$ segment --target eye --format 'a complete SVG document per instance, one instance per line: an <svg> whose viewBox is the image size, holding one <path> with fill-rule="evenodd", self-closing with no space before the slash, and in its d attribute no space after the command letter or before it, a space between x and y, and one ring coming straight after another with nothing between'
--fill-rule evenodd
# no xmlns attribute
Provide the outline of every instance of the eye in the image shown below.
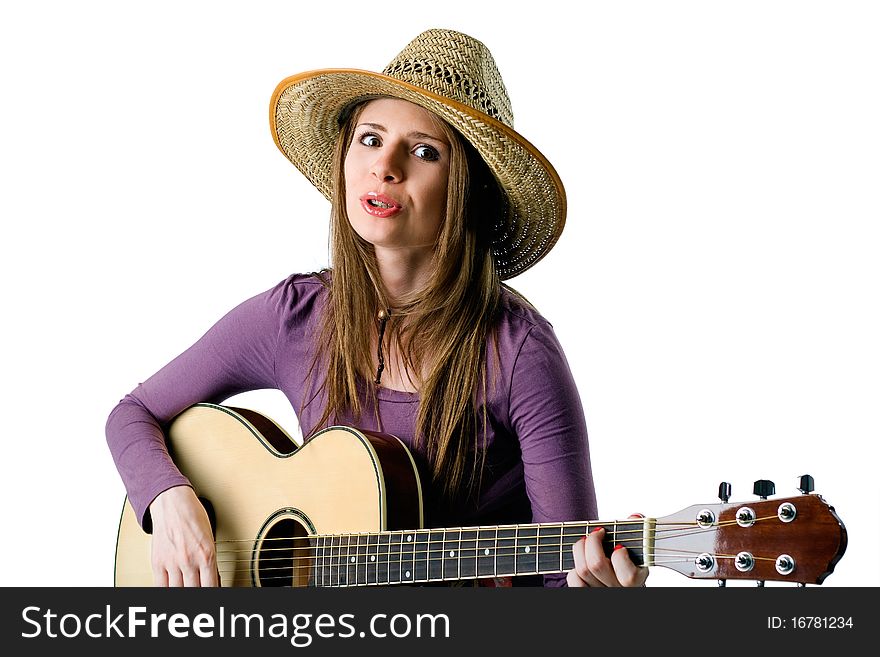
<svg viewBox="0 0 880 657"><path fill-rule="evenodd" d="M358 140L360 144L369 147L375 147L381 145L381 141L378 136L372 133L365 133L360 136Z"/></svg>
<svg viewBox="0 0 880 657"><path fill-rule="evenodd" d="M440 153L436 148L426 145L419 145L414 149L413 154L417 157L426 161L436 161L440 159Z"/></svg>

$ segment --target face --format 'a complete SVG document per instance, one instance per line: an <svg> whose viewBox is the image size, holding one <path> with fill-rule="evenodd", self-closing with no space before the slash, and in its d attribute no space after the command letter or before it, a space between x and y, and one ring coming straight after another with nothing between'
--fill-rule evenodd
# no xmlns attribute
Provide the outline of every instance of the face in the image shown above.
<svg viewBox="0 0 880 657"><path fill-rule="evenodd" d="M379 249L409 250L415 252L432 250L436 243L445 216L450 160L450 146L438 124L440 120L425 109L403 100L384 98L371 101L365 106L357 120L352 141L345 157L344 170L346 193L346 207L350 223L359 236Z"/></svg>

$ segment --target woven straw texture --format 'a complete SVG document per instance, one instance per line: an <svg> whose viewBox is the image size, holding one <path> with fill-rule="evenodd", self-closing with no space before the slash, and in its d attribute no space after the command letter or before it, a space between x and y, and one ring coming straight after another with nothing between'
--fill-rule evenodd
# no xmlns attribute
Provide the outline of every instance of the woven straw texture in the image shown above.
<svg viewBox="0 0 880 657"><path fill-rule="evenodd" d="M329 200L331 193L331 164L333 149L340 132L339 116L354 103L374 96L389 96L408 100L434 113L458 130L479 152L508 196L510 208L506 216L498 216L493 227L493 254L500 277L505 280L522 273L539 261L556 243L564 227L566 212L565 192L559 176L543 155L513 129L513 115L510 100L492 55L482 43L462 33L446 30L428 30L417 37L380 73L349 69L325 69L292 76L282 81L273 93L270 114L273 136L280 150Z"/></svg>

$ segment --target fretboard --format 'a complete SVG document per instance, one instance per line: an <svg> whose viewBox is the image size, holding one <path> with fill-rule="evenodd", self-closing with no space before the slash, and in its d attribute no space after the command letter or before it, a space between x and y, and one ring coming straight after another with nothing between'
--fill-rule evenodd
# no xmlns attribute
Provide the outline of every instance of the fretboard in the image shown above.
<svg viewBox="0 0 880 657"><path fill-rule="evenodd" d="M483 527L421 530L311 536L310 541L313 562L308 584L319 587L359 586L421 583L519 575L557 573L569 570L574 566L572 544L597 527L604 527L607 533L603 541L607 554L617 545L627 546L634 563L644 563L645 520L634 521L510 525Z"/></svg>

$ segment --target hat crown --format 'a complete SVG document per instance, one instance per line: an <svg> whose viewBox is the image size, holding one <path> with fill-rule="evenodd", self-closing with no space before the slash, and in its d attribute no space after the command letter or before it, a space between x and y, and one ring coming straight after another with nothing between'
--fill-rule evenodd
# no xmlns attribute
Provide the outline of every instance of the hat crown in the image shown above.
<svg viewBox="0 0 880 657"><path fill-rule="evenodd" d="M492 54L483 43L465 34L451 30L431 29L422 33L410 42L383 71L385 75L435 93L470 107L508 125L513 128L513 115L509 97Z"/></svg>

